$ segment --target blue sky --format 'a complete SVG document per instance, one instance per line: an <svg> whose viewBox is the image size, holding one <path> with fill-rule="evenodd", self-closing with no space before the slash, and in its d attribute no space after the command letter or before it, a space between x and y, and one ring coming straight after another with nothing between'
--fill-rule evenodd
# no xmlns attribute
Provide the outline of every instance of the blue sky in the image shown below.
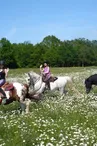
<svg viewBox="0 0 97 146"><path fill-rule="evenodd" d="M63 41L64 40L69 40L77 38L85 38L91 40L97 40L97 0L0 0L0 38L5 37L13 43L17 43L27 41L29 41L34 44L41 42L45 36L49 35L54 35Z"/></svg>

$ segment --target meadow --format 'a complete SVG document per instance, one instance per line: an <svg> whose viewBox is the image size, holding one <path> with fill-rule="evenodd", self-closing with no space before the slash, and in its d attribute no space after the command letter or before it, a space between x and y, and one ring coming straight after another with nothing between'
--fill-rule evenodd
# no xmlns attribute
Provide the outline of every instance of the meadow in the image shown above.
<svg viewBox="0 0 97 146"><path fill-rule="evenodd" d="M66 87L66 91L67 91L66 95L65 95L61 97L58 92L49 92L45 94L42 101L36 102L33 101L30 106L30 113L28 114L22 115L19 107L19 103L18 102L14 102L8 105L4 106L5 105L0 105L0 146L97 146L97 87L93 87L93 89L88 96L85 92L84 79L93 74L97 73L97 67L75 67L67 68L69 67L65 68L51 68L52 73L56 76L59 75L67 75L72 76L73 80L73 84L71 85L67 84ZM7 80L11 82L16 81L22 82L25 83L25 80L24 73L29 71L32 70L38 73L39 73L39 69L32 68L34 69L28 68L30 69L18 69L10 70L9 73Z"/></svg>

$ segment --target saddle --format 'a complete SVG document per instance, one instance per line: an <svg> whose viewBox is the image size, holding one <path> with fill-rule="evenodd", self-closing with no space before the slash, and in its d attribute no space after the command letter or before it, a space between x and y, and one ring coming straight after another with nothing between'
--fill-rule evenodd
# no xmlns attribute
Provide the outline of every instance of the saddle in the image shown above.
<svg viewBox="0 0 97 146"><path fill-rule="evenodd" d="M59 77L54 77L52 76L48 79L47 79L43 76L42 78L43 82L47 82L49 79L49 82L53 82L57 80L58 78Z"/></svg>
<svg viewBox="0 0 97 146"><path fill-rule="evenodd" d="M50 82L53 82L57 80L59 78L57 77L52 77L51 75L50 80Z"/></svg>
<svg viewBox="0 0 97 146"><path fill-rule="evenodd" d="M16 89L13 85L12 83L7 82L1 87L3 90L4 91L9 91L9 95L11 99L12 98L14 100L18 100L18 102L20 98L18 97Z"/></svg>
<svg viewBox="0 0 97 146"><path fill-rule="evenodd" d="M14 87L12 83L10 83L6 82L2 87L5 91L9 91L13 89L14 89Z"/></svg>

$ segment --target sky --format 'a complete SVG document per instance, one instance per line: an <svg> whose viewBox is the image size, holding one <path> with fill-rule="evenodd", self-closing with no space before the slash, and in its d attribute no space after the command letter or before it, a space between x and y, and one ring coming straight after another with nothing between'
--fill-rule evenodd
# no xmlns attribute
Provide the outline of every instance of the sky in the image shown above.
<svg viewBox="0 0 97 146"><path fill-rule="evenodd" d="M79 38L83 38L91 40L97 40L97 0L0 0L0 39L4 37L5 37L12 43L20 43L25 41L29 41L34 44L39 43L43 40L43 38L49 35L53 35L57 37L59 39L63 41L64 40L70 40Z"/></svg>

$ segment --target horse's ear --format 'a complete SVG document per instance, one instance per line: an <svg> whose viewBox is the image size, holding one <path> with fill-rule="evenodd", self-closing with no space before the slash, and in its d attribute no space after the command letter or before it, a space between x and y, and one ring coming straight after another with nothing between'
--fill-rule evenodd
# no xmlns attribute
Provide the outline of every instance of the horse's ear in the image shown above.
<svg viewBox="0 0 97 146"><path fill-rule="evenodd" d="M28 73L24 73L25 76L28 77Z"/></svg>
<svg viewBox="0 0 97 146"><path fill-rule="evenodd" d="M85 79L85 84L87 81L87 79Z"/></svg>
<svg viewBox="0 0 97 146"><path fill-rule="evenodd" d="M28 72L29 77L30 75L30 73Z"/></svg>
<svg viewBox="0 0 97 146"><path fill-rule="evenodd" d="M85 84L91 84L90 80L88 78L86 79L85 80Z"/></svg>
<svg viewBox="0 0 97 146"><path fill-rule="evenodd" d="M30 72L28 72L28 75L31 79L31 76Z"/></svg>

